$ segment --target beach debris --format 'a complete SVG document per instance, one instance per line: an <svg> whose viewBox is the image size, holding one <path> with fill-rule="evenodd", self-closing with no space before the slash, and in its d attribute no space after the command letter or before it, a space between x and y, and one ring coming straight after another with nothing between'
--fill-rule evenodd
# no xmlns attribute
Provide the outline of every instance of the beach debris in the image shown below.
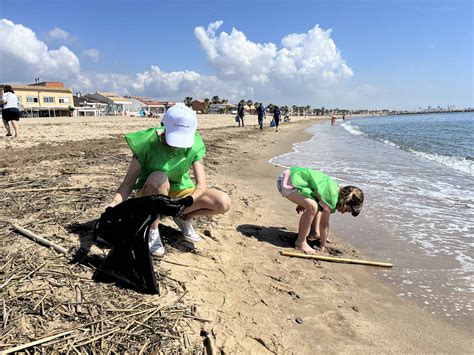
<svg viewBox="0 0 474 355"><path fill-rule="evenodd" d="M2 158L0 198L2 213L0 217L0 348L0 354L17 347L23 347L16 352L43 353L151 353L155 352L177 354L181 353L198 354L205 353L205 345L198 329L214 320L199 317L197 304L189 299L182 298L186 290L186 284L171 274L171 270L179 267L162 262L153 262L161 295L145 295L108 283L97 283L92 280L92 274L109 250L103 243L93 243L92 238L95 223L114 193L129 163L128 152L118 149L115 141L106 138L98 143L112 142L98 146L89 142L70 142L63 147L45 146L5 153ZM39 238L33 243L27 238L22 238L12 228L13 224L64 249L55 249L58 254L41 247ZM195 227L201 230L208 229L214 231L219 217L207 216L196 221ZM77 169L77 173L63 174L63 169ZM58 337L35 345L30 344L54 336ZM76 250L81 252L69 259ZM214 272L223 272L218 269L208 269ZM105 179L102 171L110 175Z"/></svg>
<svg viewBox="0 0 474 355"><path fill-rule="evenodd" d="M212 234L211 231L206 229L207 230L203 230L205 231L203 232L205 236L212 238Z"/></svg>
<svg viewBox="0 0 474 355"><path fill-rule="evenodd" d="M9 264L0 274L0 282L10 279L2 293L3 298L0 325L0 354L27 350L31 353L65 353L69 352L92 353L112 351L138 353L145 348L147 353L159 350L165 353L181 353L185 349L191 353L203 353L205 346L199 334L193 334L193 322L211 322L198 316L196 304L183 301L186 294L184 283L167 276L168 271L159 270L160 287L163 291L163 296L148 296L109 284L94 283L91 279L93 270L81 264L70 264L68 260L61 256L46 256L44 249L28 247L10 254L0 253L0 257Z"/></svg>
<svg viewBox="0 0 474 355"><path fill-rule="evenodd" d="M302 318L298 317L296 317L295 320L295 322L299 324L303 324L303 322L304 322Z"/></svg>
<svg viewBox="0 0 474 355"><path fill-rule="evenodd" d="M30 238L37 242L46 246L51 247L60 253L68 255L68 250L64 248L55 243L52 242L43 237L39 236L28 230L17 225L13 224L12 227L13 229Z"/></svg>
<svg viewBox="0 0 474 355"><path fill-rule="evenodd" d="M390 268L393 267L393 264L389 263L378 262L362 260L351 259L334 257L324 256L323 255L307 254L295 252L280 251L280 254L284 256L296 257L308 259L314 259L331 262L341 263L356 264L374 266L382 267L386 267Z"/></svg>
<svg viewBox="0 0 474 355"><path fill-rule="evenodd" d="M357 312L359 312L359 308L356 306L352 306L352 309Z"/></svg>

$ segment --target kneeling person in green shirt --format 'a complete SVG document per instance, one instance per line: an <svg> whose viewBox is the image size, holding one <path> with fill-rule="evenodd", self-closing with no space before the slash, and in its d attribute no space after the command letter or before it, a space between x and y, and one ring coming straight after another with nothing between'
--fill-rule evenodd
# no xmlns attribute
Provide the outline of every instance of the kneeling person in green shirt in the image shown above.
<svg viewBox="0 0 474 355"><path fill-rule="evenodd" d="M325 174L309 168L299 167L292 167L284 172L277 178L277 187L281 195L297 205L296 209L297 213L303 212L299 222L298 235L295 245L297 249L309 254L313 254L316 251L307 243L307 239L316 238L320 238L320 247L321 251L325 251L325 246L328 238L329 228L329 215L338 211L342 213L350 212L355 217L361 212L364 199L364 193L358 187L352 186L340 187L334 180Z"/></svg>
<svg viewBox="0 0 474 355"><path fill-rule="evenodd" d="M185 239L191 242L196 242L201 239L192 226L192 218L196 216L222 214L229 210L231 203L229 196L224 192L207 187L204 166L202 160L205 154L205 146L200 135L196 132L197 124L196 112L180 103L166 110L162 120L164 127L149 129L128 134L125 138L133 153L133 157L125 177L118 189L112 201L108 206L113 207L128 198L134 189L138 190L137 196L145 196L161 194L176 198L185 207L183 217L174 217L174 220L181 230ZM165 250L158 230L159 218L151 224L149 239L149 245L150 251L153 255L162 256ZM196 185L189 176L189 170L192 166Z"/></svg>

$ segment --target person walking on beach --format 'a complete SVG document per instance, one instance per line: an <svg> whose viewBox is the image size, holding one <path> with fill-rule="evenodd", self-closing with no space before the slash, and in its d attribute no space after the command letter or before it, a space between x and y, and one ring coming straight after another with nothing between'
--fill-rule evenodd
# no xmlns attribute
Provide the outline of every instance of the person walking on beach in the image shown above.
<svg viewBox="0 0 474 355"><path fill-rule="evenodd" d="M359 215L362 209L364 200L364 194L358 187L352 186L340 187L332 178L325 174L309 168L301 167L292 167L283 172L277 179L277 188L281 195L297 205L296 209L297 213L303 212L299 221L298 236L294 246L305 253L312 254L316 251L308 244L307 239L312 240L320 238L320 250L324 253L329 231L329 215L338 211L342 213L350 212L354 217Z"/></svg>
<svg viewBox="0 0 474 355"><path fill-rule="evenodd" d="M241 102L238 104L237 113L239 120L239 127L244 127L244 119L245 111L243 102Z"/></svg>
<svg viewBox="0 0 474 355"><path fill-rule="evenodd" d="M15 94L13 88L9 85L5 85L3 89L4 92L0 101L3 106L2 115L3 123L7 131L6 136L15 138L18 137L19 131L19 127L20 113L18 103L18 98ZM14 135L12 135L12 130L10 126L10 121L13 127Z"/></svg>
<svg viewBox="0 0 474 355"><path fill-rule="evenodd" d="M276 132L278 132L278 129L281 117L281 112L278 106L275 106L273 116L273 118L275 122Z"/></svg>
<svg viewBox="0 0 474 355"><path fill-rule="evenodd" d="M162 121L165 127L153 128L128 134L125 139L134 154L125 177L108 207L113 207L127 199L134 189L138 190L137 197L161 194L176 198L185 208L182 216L172 218L181 230L185 239L191 242L198 242L201 238L191 225L193 217L223 214L229 210L231 203L229 196L225 192L207 187L204 166L202 160L205 154L205 146L200 135L196 132L197 124L197 117L195 112L183 104L178 104L166 110ZM158 229L159 217L151 225L148 239L150 252L157 256L162 256L165 251ZM189 170L192 166L195 183L190 179Z"/></svg>
<svg viewBox="0 0 474 355"><path fill-rule="evenodd" d="M262 131L263 129L263 123L266 113L266 109L263 105L263 103L260 103L257 109L258 121L259 126Z"/></svg>
<svg viewBox="0 0 474 355"><path fill-rule="evenodd" d="M331 126L334 126L336 122L336 116L332 115L334 116L331 116Z"/></svg>

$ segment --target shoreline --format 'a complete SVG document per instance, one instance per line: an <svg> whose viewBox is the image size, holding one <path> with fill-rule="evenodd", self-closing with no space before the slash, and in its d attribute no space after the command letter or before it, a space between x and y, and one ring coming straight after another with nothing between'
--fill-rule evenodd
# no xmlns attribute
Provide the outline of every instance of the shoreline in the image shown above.
<svg viewBox="0 0 474 355"><path fill-rule="evenodd" d="M216 349L228 353L312 353L316 351L357 352L437 352L468 353L471 344L469 336L423 312L413 304L397 298L393 291L374 278L365 267L317 262L280 256L279 249L293 250L298 220L293 205L278 194L274 183L281 169L267 162L274 156L290 151L293 144L311 136L303 130L314 124L314 120L295 121L283 125L277 134L266 125L262 133L252 125L242 129L230 125L200 130L208 151L205 162L209 185L228 192L234 204L226 215L196 220L194 224L204 239L192 248L179 240L167 245L167 253L161 262L155 261L155 267L168 273L170 277L183 283L187 291L184 301L196 303L198 316L209 321L202 324L190 323L197 342L200 332L205 331ZM97 195L94 205L82 212L75 206L58 206L71 210L71 222L85 224L98 215L123 176L131 155L122 137L107 138L108 133L90 126L91 136L101 132L105 138L79 141L64 141L60 136L57 146L49 144L54 137L48 127L37 127L45 132L28 132L29 136L50 135L37 147L15 145L2 152L2 170L5 181L37 181L47 175L50 186L89 186ZM67 247L78 246L78 238L60 220L31 226L39 234L54 238ZM9 233L0 243L0 251L21 250L23 246L31 247L32 243ZM331 232L334 242L330 249L334 254L354 258L360 255L347 242L343 242ZM3 219L26 223L38 215L9 207ZM62 176L60 171L73 166L78 173ZM118 298L116 307L127 308L126 302ZM176 228L171 220L165 220L165 226ZM38 248L39 252L50 256L48 249ZM144 295L142 300L160 299ZM1 230L6 236L7 228L5 224ZM48 197L40 193L35 198ZM94 284L99 290L104 284ZM116 289L117 294L123 295L122 290Z"/></svg>

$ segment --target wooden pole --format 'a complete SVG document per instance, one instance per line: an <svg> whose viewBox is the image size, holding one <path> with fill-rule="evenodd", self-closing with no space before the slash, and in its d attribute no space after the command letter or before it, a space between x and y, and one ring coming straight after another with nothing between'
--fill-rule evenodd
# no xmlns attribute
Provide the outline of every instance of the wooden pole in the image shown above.
<svg viewBox="0 0 474 355"><path fill-rule="evenodd" d="M298 257L301 258L321 260L324 261L341 263L356 264L373 266L386 267L393 267L393 264L389 263L377 262L363 260L359 260L343 258L339 258L319 255L309 254L305 254L297 252L280 251L280 254L284 256Z"/></svg>
<svg viewBox="0 0 474 355"><path fill-rule="evenodd" d="M60 333L55 335L44 338L28 343L21 345L5 350L1 351L1 354L7 354L15 352L37 345L47 342L56 338L64 336L73 333L73 331L68 331L66 332Z"/></svg>
<svg viewBox="0 0 474 355"><path fill-rule="evenodd" d="M4 190L6 192L43 192L52 191L50 192L57 191L68 191L86 189L90 188L88 187L57 187L55 188L34 188L28 189Z"/></svg>
<svg viewBox="0 0 474 355"><path fill-rule="evenodd" d="M63 254L68 255L68 250L48 240L29 231L21 227L16 225L12 225L13 229L30 238L39 243L53 248L57 251Z"/></svg>

